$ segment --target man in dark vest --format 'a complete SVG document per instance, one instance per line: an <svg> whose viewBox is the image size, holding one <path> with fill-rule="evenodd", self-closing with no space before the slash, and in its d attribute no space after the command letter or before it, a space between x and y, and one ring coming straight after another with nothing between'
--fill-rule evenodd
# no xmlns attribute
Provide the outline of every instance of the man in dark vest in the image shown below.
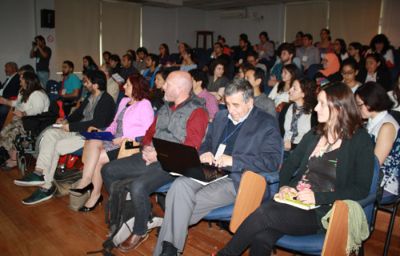
<svg viewBox="0 0 400 256"><path fill-rule="evenodd" d="M191 95L192 87L192 79L188 72L181 71L176 71L169 74L164 87L166 104L159 110L158 115L148 130L143 140L143 148L141 153L125 158L113 161L104 166L101 171L105 186L109 192L111 184L116 181L129 178L134 178L129 188L134 209L135 222L133 228L132 235L118 248L125 252L135 248L147 238L147 224L148 218L151 212L151 204L148 196L163 185L173 181L173 177L167 172L163 170L160 164L157 160L157 154L152 144L152 137L184 144L199 149L207 128L208 120L208 115L205 109L203 100Z"/></svg>

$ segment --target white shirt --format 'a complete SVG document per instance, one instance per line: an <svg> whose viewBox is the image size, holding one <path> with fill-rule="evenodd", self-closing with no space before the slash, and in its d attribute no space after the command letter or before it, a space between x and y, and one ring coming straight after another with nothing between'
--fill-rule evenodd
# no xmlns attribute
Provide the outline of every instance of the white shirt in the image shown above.
<svg viewBox="0 0 400 256"><path fill-rule="evenodd" d="M268 96L270 99L274 100L275 106L278 106L280 103L285 102L289 102L289 96L288 92L279 92L278 94L278 87L279 83L277 83L273 88Z"/></svg>
<svg viewBox="0 0 400 256"><path fill-rule="evenodd" d="M366 79L365 78L365 83L368 82L376 82L377 77L377 73L376 72L373 74L372 75L368 73Z"/></svg>
<svg viewBox="0 0 400 256"><path fill-rule="evenodd" d="M48 111L48 110L50 103L49 99L47 95L47 94L40 90L35 90L37 91L32 92L27 101L28 102L22 102L22 96L23 95L19 94L17 100L13 101L11 105L21 112L25 112L27 116L31 116L39 114Z"/></svg>
<svg viewBox="0 0 400 256"><path fill-rule="evenodd" d="M396 111L400 111L400 104L399 104L400 102L396 101L396 99L395 99L393 91L390 91L387 93L389 97L394 103L392 110Z"/></svg>

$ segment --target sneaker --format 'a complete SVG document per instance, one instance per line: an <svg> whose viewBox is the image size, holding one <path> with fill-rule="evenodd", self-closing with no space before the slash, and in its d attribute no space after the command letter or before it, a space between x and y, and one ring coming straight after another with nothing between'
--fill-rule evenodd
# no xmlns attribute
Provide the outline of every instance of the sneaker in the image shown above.
<svg viewBox="0 0 400 256"><path fill-rule="evenodd" d="M35 191L32 194L32 195L22 201L23 204L28 205L32 205L48 200L52 198L56 191L56 187L54 186L50 187L52 188L47 189L43 188L39 188Z"/></svg>
<svg viewBox="0 0 400 256"><path fill-rule="evenodd" d="M29 172L31 173L26 174L23 178L14 180L14 184L20 186L40 186L45 184L44 177L45 176L41 176L33 172Z"/></svg>
<svg viewBox="0 0 400 256"><path fill-rule="evenodd" d="M163 218L159 217L153 217L151 221L148 221L147 225L148 229L147 233L148 232L149 232L153 229L161 226L163 222Z"/></svg>
<svg viewBox="0 0 400 256"><path fill-rule="evenodd" d="M175 256L179 255L178 252L177 248L175 248L173 244L169 242L165 241L163 241L162 251L160 255L161 256Z"/></svg>

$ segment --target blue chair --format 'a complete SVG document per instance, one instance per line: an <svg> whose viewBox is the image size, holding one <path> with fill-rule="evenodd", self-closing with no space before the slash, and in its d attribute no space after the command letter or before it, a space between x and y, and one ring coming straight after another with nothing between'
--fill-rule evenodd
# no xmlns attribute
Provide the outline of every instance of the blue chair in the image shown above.
<svg viewBox="0 0 400 256"><path fill-rule="evenodd" d="M279 239L276 244L277 247L293 252L298 252L303 254L312 255L321 255L325 238L325 234L312 234L314 235L296 236L286 235ZM376 215L376 196L378 188L379 175L380 171L379 161L375 158L374 168L374 172L369 194L365 199L358 201L363 208L370 228L370 232L372 232L374 227L374 223Z"/></svg>
<svg viewBox="0 0 400 256"><path fill-rule="evenodd" d="M210 221L230 221L232 214L234 206L234 204L231 204L226 206L215 209L205 216L204 219ZM264 200L267 200L278 191L279 185L279 174L280 173L277 172L273 173L269 173L263 176L266 178L268 186L267 187L267 191L264 196ZM172 184L172 182L171 182L160 187L155 193L167 193L169 189Z"/></svg>

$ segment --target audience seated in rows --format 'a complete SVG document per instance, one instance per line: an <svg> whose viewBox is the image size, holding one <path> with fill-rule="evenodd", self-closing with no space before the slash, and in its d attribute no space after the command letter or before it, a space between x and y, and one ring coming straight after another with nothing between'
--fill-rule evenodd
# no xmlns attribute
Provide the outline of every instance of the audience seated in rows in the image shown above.
<svg viewBox="0 0 400 256"><path fill-rule="evenodd" d="M318 103L315 109L318 115L319 124L316 129L307 133L285 162L280 172L280 188L277 196L281 198L296 198L305 203L320 205L319 208L306 211L295 207L270 200L264 203L243 222L226 246L217 253L218 256L233 255L240 255L250 246L250 255L270 255L277 240L284 235L307 235L321 232L321 219L331 208L336 199L361 200L367 196L370 188L373 174L374 162L373 146L367 132L362 126L361 118L351 91L347 86L341 83L335 83L324 87L318 95ZM169 222L164 221L163 226Z"/></svg>
<svg viewBox="0 0 400 256"><path fill-rule="evenodd" d="M38 155L34 171L27 174L22 178L14 180L15 184L21 186L41 186L31 194L32 195L21 201L27 205L32 205L50 199L54 194L56 189L53 183L54 175L60 155L71 153L83 147L84 141L79 132L85 132L90 126L99 127L107 127L112 121L115 111L115 104L112 98L106 91L106 78L103 72L98 71L89 71L84 77L84 85L90 93L83 103L65 120L57 120L57 124L61 126L60 128L50 128L44 131L42 140L39 145Z"/></svg>
<svg viewBox="0 0 400 256"><path fill-rule="evenodd" d="M279 46L278 51L278 56L279 56L270 71L270 75L268 83L268 86L273 87L282 80L282 70L285 65L292 64L292 63L296 65L298 69L301 69L301 64L297 57L296 62L296 64L294 61L296 50L293 44L285 43L284 43Z"/></svg>
<svg viewBox="0 0 400 256"><path fill-rule="evenodd" d="M120 148L123 142L127 139L133 141L138 137L142 137L153 121L154 113L150 101L148 100L149 94L149 86L147 81L140 74L134 74L129 76L124 86L126 97L121 100L116 114L112 123L104 131L111 132L114 136L113 141L89 140L85 141L84 150L85 159L82 178L75 188L70 190L81 195L91 190L91 195L87 202L78 210L84 212L91 211L96 207L98 203L102 201L101 190L103 182L100 171L103 165L113 160L117 159ZM87 131L101 131L99 127L90 126Z"/></svg>
<svg viewBox="0 0 400 256"><path fill-rule="evenodd" d="M225 97L227 109L219 112L208 129L206 137L199 150L200 161L204 163L213 164L223 168L227 168L231 171L229 177L216 181L205 186L187 177L180 177L175 180L167 194L164 219L153 255L174 255L183 251L189 226L197 223L212 210L221 207L232 204L235 200L242 173L247 169L263 174L271 172L277 172L282 160L282 142L280 138L278 124L275 118L254 106L253 90L248 82L244 80L235 80L226 86ZM217 155L219 151L223 151L222 155Z"/></svg>
<svg viewBox="0 0 400 256"><path fill-rule="evenodd" d="M323 85L330 82L334 82L339 81L341 80L340 71L340 63L339 59L335 53L330 52L323 55L321 63L323 68L319 70L315 76L316 80L317 78L317 83L322 86Z"/></svg>
<svg viewBox="0 0 400 256"><path fill-rule="evenodd" d="M6 105L10 107L14 107L13 116L14 116L11 122L2 129L0 133L0 147L3 147L8 153L10 157L4 164L3 169L10 169L17 166L17 153L14 145L14 141L18 135L25 135L26 133L23 125L22 118L26 116L34 116L42 113L48 111L50 103L50 101L45 91L44 91L36 74L29 72L25 72L21 71L20 76L20 81L21 89L16 100L8 100L4 98L0 98L0 104Z"/></svg>
<svg viewBox="0 0 400 256"><path fill-rule="evenodd" d="M142 143L143 147L141 153L128 157L113 161L105 165L101 171L105 186L109 192L113 182L124 179L132 179L129 189L133 205L132 206L135 218L132 234L119 248L123 251L128 251L134 248L147 238L147 223L151 210L151 204L148 196L162 186L175 180L169 173L163 170L160 164L157 160L157 154L152 144L153 137L194 147L199 148L205 134L209 118L207 112L204 107L203 100L191 95L192 89L192 79L188 73L183 71L175 71L170 73L164 86L165 94L165 99L169 104L163 105L158 112L158 114L153 123L147 131Z"/></svg>
<svg viewBox="0 0 400 256"><path fill-rule="evenodd" d="M0 99L4 99L9 100L16 99L18 95L20 87L20 78L18 72L17 74L18 68L17 63L13 62L7 62L4 67L6 77L5 81L1 84L0 85ZM4 104L0 104L0 130L2 126L3 128L3 124L5 120L10 109L10 107Z"/></svg>

